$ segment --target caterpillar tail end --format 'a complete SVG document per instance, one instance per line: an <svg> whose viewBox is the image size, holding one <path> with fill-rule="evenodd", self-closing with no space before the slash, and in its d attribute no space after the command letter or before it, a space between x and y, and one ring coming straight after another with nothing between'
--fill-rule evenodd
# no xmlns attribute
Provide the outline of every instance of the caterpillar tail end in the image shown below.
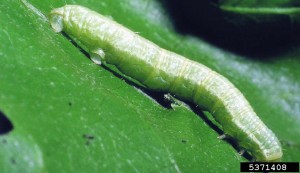
<svg viewBox="0 0 300 173"><path fill-rule="evenodd" d="M61 32L63 29L63 22L64 10L65 12L64 7L60 7L62 8L57 8L52 10L49 15L49 19L51 27L52 27L55 32Z"/></svg>

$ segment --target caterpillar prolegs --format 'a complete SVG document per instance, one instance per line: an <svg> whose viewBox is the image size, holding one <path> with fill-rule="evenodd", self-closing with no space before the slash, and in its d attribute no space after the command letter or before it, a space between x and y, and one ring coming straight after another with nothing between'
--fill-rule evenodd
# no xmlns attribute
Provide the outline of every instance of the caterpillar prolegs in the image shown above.
<svg viewBox="0 0 300 173"><path fill-rule="evenodd" d="M84 7L76 5L66 5L66 6L52 10L50 14L50 19L51 25L56 32L64 31L65 33L74 37L80 41L88 48L93 59L98 59L98 63L103 62L114 65L123 73L135 79L147 87L148 89L161 91L175 95L180 99L193 102L204 110L208 110L221 125L225 133L235 139L241 148L245 149L258 161L278 161L282 156L282 150L279 141L275 135L259 118L241 92L230 82L226 78L203 65L188 59L182 56L161 48L130 30L115 22L99 14Z"/></svg>

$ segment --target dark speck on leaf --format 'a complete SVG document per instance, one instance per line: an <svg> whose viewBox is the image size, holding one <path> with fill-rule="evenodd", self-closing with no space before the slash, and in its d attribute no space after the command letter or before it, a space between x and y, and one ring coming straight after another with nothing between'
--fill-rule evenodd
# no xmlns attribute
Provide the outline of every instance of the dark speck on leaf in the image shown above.
<svg viewBox="0 0 300 173"><path fill-rule="evenodd" d="M187 140L183 139L180 141L185 144L186 142L187 144Z"/></svg>
<svg viewBox="0 0 300 173"><path fill-rule="evenodd" d="M85 145L90 145L92 140L95 138L93 135L89 134L83 134L83 138L87 139L86 140Z"/></svg>
<svg viewBox="0 0 300 173"><path fill-rule="evenodd" d="M13 158L11 158L11 162L12 164L16 164L16 160Z"/></svg>
<svg viewBox="0 0 300 173"><path fill-rule="evenodd" d="M93 135L88 134L84 134L83 137L89 140L91 140L95 138Z"/></svg>

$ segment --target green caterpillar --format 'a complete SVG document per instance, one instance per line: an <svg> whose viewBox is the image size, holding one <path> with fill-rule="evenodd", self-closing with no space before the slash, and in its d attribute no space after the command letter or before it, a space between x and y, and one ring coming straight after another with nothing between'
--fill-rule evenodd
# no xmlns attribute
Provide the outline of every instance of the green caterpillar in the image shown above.
<svg viewBox="0 0 300 173"><path fill-rule="evenodd" d="M135 79L147 87L148 89L161 91L175 95L176 97L185 101L190 101L199 106L203 110L208 110L221 125L225 134L234 138L238 143L240 147L245 149L258 161L278 161L282 156L282 150L279 141L272 131L260 120L240 91L224 77L205 66L174 53L161 48L130 30L115 22L99 14L84 7L75 5L66 5L66 6L52 10L50 14L50 22L53 29L57 32L63 31L67 34L76 38L84 44L89 49L91 57L96 63L107 63L115 65L121 72Z"/></svg>

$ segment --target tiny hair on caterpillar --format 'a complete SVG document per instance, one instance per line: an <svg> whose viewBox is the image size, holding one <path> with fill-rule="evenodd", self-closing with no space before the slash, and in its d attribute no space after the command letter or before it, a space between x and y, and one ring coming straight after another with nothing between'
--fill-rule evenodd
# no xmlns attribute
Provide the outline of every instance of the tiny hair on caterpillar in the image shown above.
<svg viewBox="0 0 300 173"><path fill-rule="evenodd" d="M85 7L77 5L67 5L54 9L50 13L50 23L55 32L64 32L68 35L74 37L82 43L88 48L91 58L95 63L100 64L105 63L114 65L123 73L133 78L141 83L149 90L160 91L174 95L180 100L192 102L200 107L200 109L209 111L221 126L225 134L233 138L238 144L242 148L249 152L256 161L277 161L281 159L282 155L282 151L280 143L275 135L260 119L256 114L244 96L228 79L207 67L197 62L188 59L173 52L163 49L146 39L140 36L136 33L104 16Z"/></svg>

